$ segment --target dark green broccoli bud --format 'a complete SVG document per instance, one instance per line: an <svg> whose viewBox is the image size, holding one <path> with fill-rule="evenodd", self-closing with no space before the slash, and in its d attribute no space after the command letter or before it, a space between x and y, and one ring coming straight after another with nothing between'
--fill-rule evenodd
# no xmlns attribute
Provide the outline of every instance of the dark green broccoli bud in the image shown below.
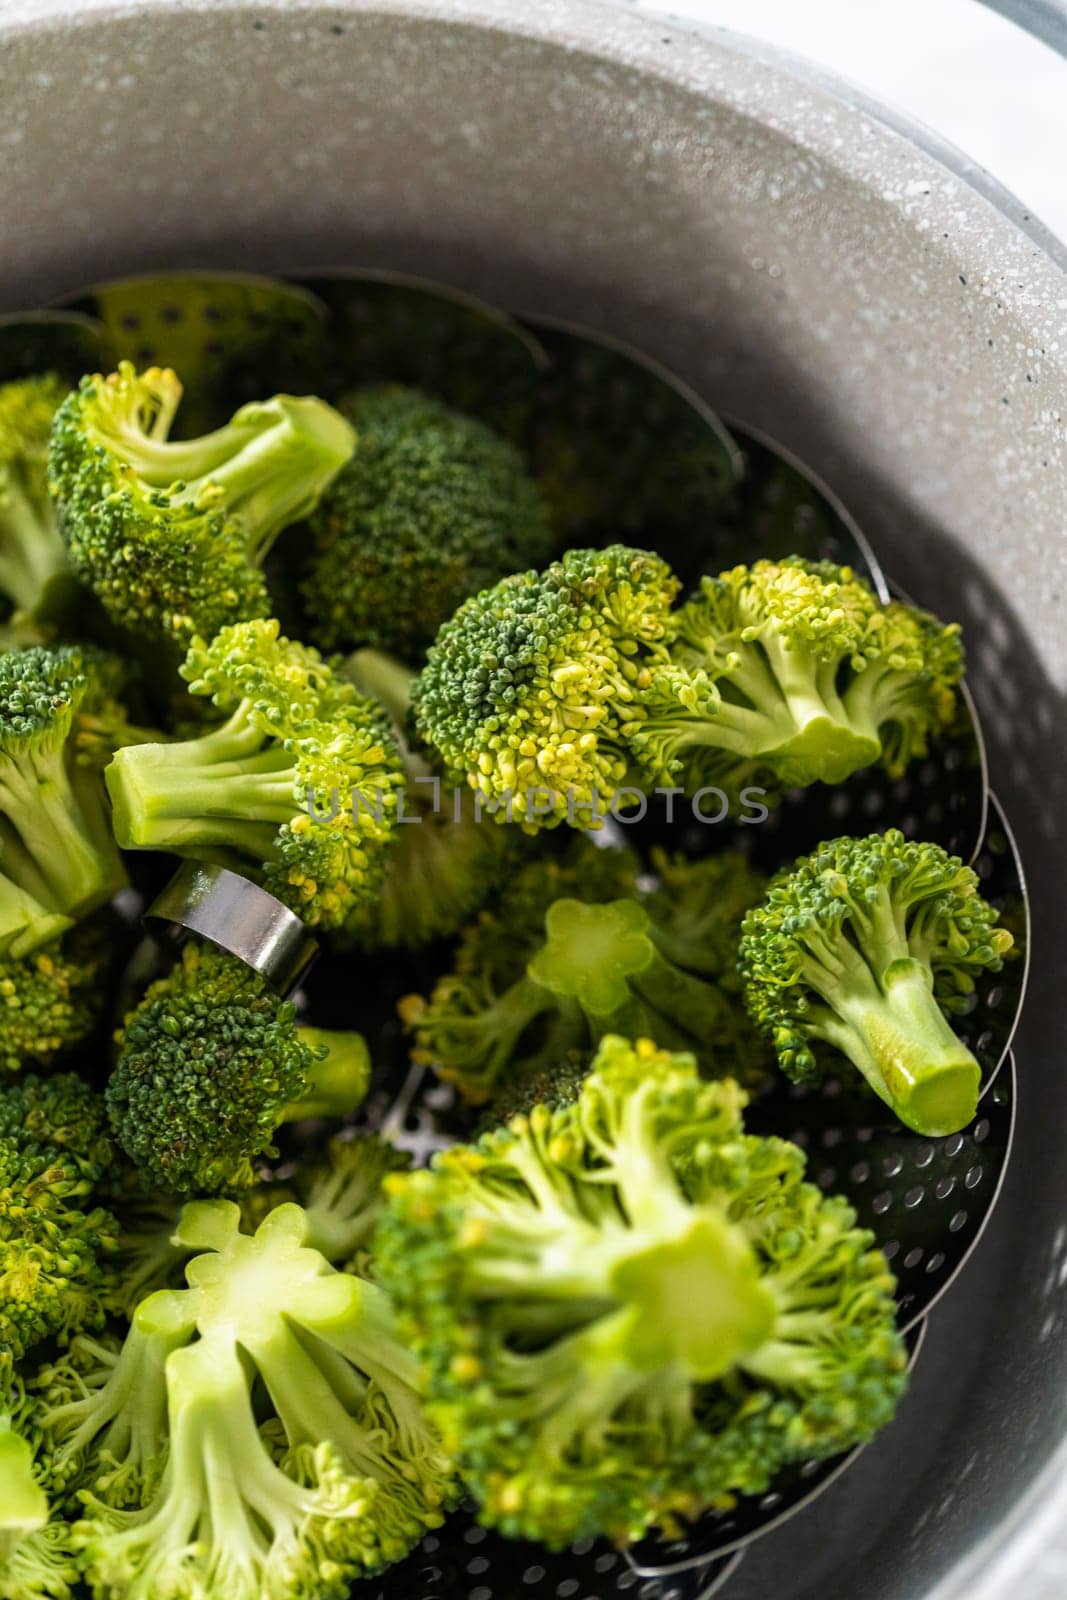
<svg viewBox="0 0 1067 1600"><path fill-rule="evenodd" d="M0 1600L70 1600L78 1574L69 1527L60 1519L50 1520L49 1501L37 1478L32 1446L17 1430L0 1397L0 1484L4 1485L0 1505Z"/></svg>
<svg viewBox="0 0 1067 1600"><path fill-rule="evenodd" d="M334 672L315 650L281 637L277 620L250 621L223 629L210 644L195 639L181 671L193 691L229 714L227 722L200 736L165 745L147 744L121 750L106 772L117 836L122 848L160 850L197 859L220 860L242 872L256 871L262 884L312 926L339 928L356 907L376 897L396 831L397 798L405 779L389 719L384 709Z"/></svg>
<svg viewBox="0 0 1067 1600"><path fill-rule="evenodd" d="M648 716L635 730L632 746L639 760L662 784L679 778L690 791L709 784L731 788L758 778L779 787L841 782L859 769L880 760L895 776L952 722L964 662L958 628L901 603L882 605L868 583L847 567L789 557L779 562L763 560L702 580L697 595L677 612L673 666L655 674L643 702Z"/></svg>
<svg viewBox="0 0 1067 1600"><path fill-rule="evenodd" d="M113 956L107 929L95 921L78 926L63 938L20 959L0 959L0 1073L51 1066L91 1036L100 1021L108 998L107 980Z"/></svg>
<svg viewBox="0 0 1067 1600"><path fill-rule="evenodd" d="M490 826L476 814L475 796L468 788L449 788L405 738L414 672L376 650L361 650L346 660L343 671L364 692L381 700L392 718L407 782L395 844L377 900L358 907L345 924L342 942L368 948L415 947L454 933L485 901L517 862L523 840L519 831Z"/></svg>
<svg viewBox="0 0 1067 1600"><path fill-rule="evenodd" d="M322 400L283 395L243 406L226 426L197 439L178 441L167 438L183 392L177 375L169 369L151 368L140 374L126 361L115 374L87 376L59 409L52 432L48 477L73 567L91 586L114 621L142 635L172 639L184 650L195 634L210 637L228 623L270 615L271 608L261 566L278 532L308 513L355 448L350 425Z"/></svg>
<svg viewBox="0 0 1067 1600"><path fill-rule="evenodd" d="M338 403L357 430L356 454L324 496L310 526L314 550L302 588L311 639L321 648L335 650L370 644L411 659L421 654L438 628L465 599L509 573L548 559L553 540L544 506L517 450L484 424L410 388L385 387L353 392Z"/></svg>
<svg viewBox="0 0 1067 1600"><path fill-rule="evenodd" d="M0 1352L10 1351L17 1357L48 1338L64 1341L80 1330L100 1326L105 1317L108 1257L116 1245L117 1225L112 1215L94 1202L94 1192L114 1158L102 1099L85 1082L68 1074L42 1080L30 1075L17 1084L0 1086Z"/></svg>
<svg viewBox="0 0 1067 1600"><path fill-rule="evenodd" d="M85 1509L74 1535L94 1594L152 1600L164 1590L175 1600L225 1594L227 1600L257 1600L282 1593L303 1600L342 1600L354 1579L373 1574L405 1554L429 1528L438 1526L457 1493L453 1470L420 1407L418 1363L398 1338L388 1297L365 1278L336 1271L308 1242L307 1221L299 1206L285 1205L270 1213L252 1237L241 1232L238 1207L223 1201L187 1205L177 1229L177 1240L194 1254L186 1268L187 1289L161 1292L143 1302L106 1383L79 1399L44 1410L40 1426L52 1439L52 1458L72 1468Z"/></svg>
<svg viewBox="0 0 1067 1600"><path fill-rule="evenodd" d="M679 585L664 561L648 552L615 546L602 550L573 550L542 572L517 573L468 600L438 633L412 694L419 734L438 752L450 776L473 787L497 821L514 821L531 831L565 822L580 828L599 826L630 771L633 728L642 717L641 700L674 629L669 608Z"/></svg>
<svg viewBox="0 0 1067 1600"><path fill-rule="evenodd" d="M361 1035L297 1027L294 1004L278 999L261 976L235 957L207 945L189 943L171 972L152 984L117 1036L118 1058L105 1095L114 1134L149 1188L173 1194L211 1194L248 1187L255 1181L257 1160L275 1155L274 1132L283 1122L348 1114L360 1104L370 1084L370 1061Z"/></svg>
<svg viewBox="0 0 1067 1600"><path fill-rule="evenodd" d="M709 1071L735 1071L761 1055L743 1013L714 981L664 953L659 926L639 897L603 899L599 884L629 869L633 859L586 843L583 854L574 858L571 875L581 899L548 882L536 886L532 864L517 895L504 895L500 912L484 916L461 944L454 970L439 980L429 1000L410 996L401 1004L401 1016L416 1038L413 1059L430 1065L474 1104L485 1101L498 1091L555 1072L563 1061L587 1059L603 1036L621 1031L654 1037L672 1048L693 1049ZM523 926L523 899L540 909L540 923ZM520 913L512 920L508 908L517 901ZM698 967L704 954L698 947L693 956ZM593 890L586 900L584 877Z"/></svg>
<svg viewBox="0 0 1067 1600"><path fill-rule="evenodd" d="M108 660L76 647L34 648L0 655L0 873L15 889L61 920L75 918L103 904L128 882L112 832L101 771L100 743L118 736L119 715L112 699L112 667ZM62 922L49 929L46 919L40 943L62 930ZM16 933L11 953L24 953Z"/></svg>
<svg viewBox="0 0 1067 1600"><path fill-rule="evenodd" d="M745 1136L741 1119L744 1097L734 1082L702 1082L692 1058L610 1036L574 1104L553 1110L543 1105L498 1130L436 1156L432 1169L388 1179L390 1201L377 1236L377 1266L428 1373L428 1407L490 1527L557 1548L600 1534L624 1542L737 1494L763 1492L781 1467L794 1461L834 1455L868 1438L890 1420L906 1385L906 1356L895 1326L892 1275L850 1208L803 1181L804 1155L785 1141Z"/></svg>
<svg viewBox="0 0 1067 1600"><path fill-rule="evenodd" d="M58 579L65 579L70 571L66 550L59 533L47 483L47 453L52 420L69 387L51 373L0 385L0 592L15 613L29 617L48 602L49 593Z"/></svg>
<svg viewBox="0 0 1067 1600"><path fill-rule="evenodd" d="M999 914L981 898L977 874L936 844L907 841L897 829L863 838L840 838L824 844L773 880L763 903L746 914L738 959L752 1020L773 1040L783 1071L798 1081L817 1081L841 1053L906 1126L928 1136L948 1135L966 1126L975 1114L982 1070L946 1019L966 1008L978 972L999 969L1012 944L1011 934L996 926Z"/></svg>

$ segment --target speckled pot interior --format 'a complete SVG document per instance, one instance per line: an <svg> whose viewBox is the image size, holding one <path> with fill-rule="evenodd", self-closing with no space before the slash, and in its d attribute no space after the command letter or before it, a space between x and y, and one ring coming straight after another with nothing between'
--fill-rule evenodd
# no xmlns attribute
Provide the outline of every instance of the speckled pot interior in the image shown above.
<svg viewBox="0 0 1067 1600"><path fill-rule="evenodd" d="M992 1228L954 1293L937 1309L905 1413L818 1506L754 1548L725 1592L738 1600L908 1600L924 1594L976 1594L996 1566L982 1540L1052 1504L1051 1465L1067 1428L1067 1085L1063 923L1067 536L1067 282L1025 217L998 207L952 165L831 86L724 35L698 35L597 3L255 4L186 0L129 5L0 4L0 310L30 307L95 278L158 266L209 265L266 270L383 265L443 278L511 308L563 315L621 335L669 363L717 405L775 435L818 470L859 518L894 578L969 629L973 680L990 739L993 780L1019 833L1033 894L1036 958L1019 1042L1020 1118L1014 1167ZM1017 1577L1026 1600L1064 1593L1047 1564Z"/></svg>

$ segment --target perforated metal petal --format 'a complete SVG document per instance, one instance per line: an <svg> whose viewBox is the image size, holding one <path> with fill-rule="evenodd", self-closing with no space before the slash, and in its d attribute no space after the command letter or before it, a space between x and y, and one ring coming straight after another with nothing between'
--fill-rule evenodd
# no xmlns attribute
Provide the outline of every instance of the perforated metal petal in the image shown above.
<svg viewBox="0 0 1067 1600"><path fill-rule="evenodd" d="M524 438L547 359L534 335L503 313L467 295L428 280L386 272L354 272L307 280L328 306L330 317L329 381L335 394L359 385L387 382L417 386L457 409L478 416L519 442Z"/></svg>
<svg viewBox="0 0 1067 1600"><path fill-rule="evenodd" d="M110 344L103 324L88 316L73 312L46 312L0 316L0 383L44 372L55 372L74 383L85 371L95 370L102 364L111 364Z"/></svg>
<svg viewBox="0 0 1067 1600"><path fill-rule="evenodd" d="M183 381L183 400L175 426L175 436L193 436L225 422L242 403L281 392L310 393L320 389L324 368L325 307L308 292L290 284L250 275L193 272L181 274L155 274L97 285L72 301L74 307L98 319L106 327L114 359L129 359L139 366L162 365L174 367Z"/></svg>

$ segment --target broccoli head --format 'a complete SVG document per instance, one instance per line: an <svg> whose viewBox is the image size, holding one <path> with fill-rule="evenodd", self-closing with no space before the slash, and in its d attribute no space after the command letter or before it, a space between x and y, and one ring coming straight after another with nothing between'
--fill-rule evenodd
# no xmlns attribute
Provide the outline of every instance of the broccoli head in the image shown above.
<svg viewBox="0 0 1067 1600"><path fill-rule="evenodd" d="M958 628L899 602L883 605L868 584L847 567L790 557L778 562L763 560L702 580L697 594L677 611L673 666L655 674L644 699L647 718L636 728L633 747L641 763L663 783L679 778L689 790L706 784L735 788L747 779L764 779L777 788L839 782L880 759L893 775L899 774L953 718L964 661Z"/></svg>
<svg viewBox="0 0 1067 1600"><path fill-rule="evenodd" d="M150 1188L177 1194L211 1194L252 1185L258 1160L277 1154L272 1138L280 1123L314 1117L347 1115L363 1100L370 1082L370 1061L362 1036L297 1027L295 1006L274 994L261 976L238 959L206 944L188 943L172 971L152 984L117 1036L118 1057L105 1094L114 1134Z"/></svg>
<svg viewBox="0 0 1067 1600"><path fill-rule="evenodd" d="M508 870L517 862L521 838L519 831L485 825L476 812L475 796L469 788L448 789L420 753L414 750L405 738L414 672L375 649L357 651L344 664L344 673L365 693L379 698L392 717L407 783L394 846L377 900L358 906L346 922L340 943L371 949L419 946L455 933L501 883Z"/></svg>
<svg viewBox="0 0 1067 1600"><path fill-rule="evenodd" d="M114 663L79 647L35 648L0 654L0 927L33 924L32 914L21 911L26 895L47 913L33 934L12 933L7 953L24 954L63 930L64 923L106 903L127 881L112 831L101 770L126 725L113 699Z"/></svg>
<svg viewBox="0 0 1067 1600"><path fill-rule="evenodd" d="M50 1066L91 1035L101 1019L108 996L107 982L112 956L107 930L97 922L81 924L61 939L19 959L0 959L0 1073Z"/></svg>
<svg viewBox="0 0 1067 1600"><path fill-rule="evenodd" d="M372 645L412 658L421 653L439 627L465 599L510 573L546 559L551 552L551 531L539 493L515 448L484 424L412 389L395 386L353 392L338 403L357 431L357 452L323 498L311 524L313 552L302 588L311 639L324 650Z"/></svg>
<svg viewBox="0 0 1067 1600"><path fill-rule="evenodd" d="M817 1080L840 1053L856 1067L873 1090L909 1128L928 1136L948 1135L966 1126L975 1116L981 1073L977 1059L953 1031L948 1018L966 1008L978 972L999 969L1013 937L997 925L998 913L981 898L976 873L934 843L907 841L897 829L881 835L831 840L772 881L764 902L746 914L738 959L752 1020L773 1040L782 1069L798 1082Z"/></svg>
<svg viewBox="0 0 1067 1600"><path fill-rule="evenodd" d="M376 897L396 831L397 798L405 779L389 719L383 708L336 674L315 650L281 637L274 619L250 621L225 628L209 643L195 639L181 670L194 695L211 699L229 718L201 736L169 744L146 744L121 750L106 772L117 838L124 849L146 849L223 862L239 871L257 871L261 884L314 927L339 928L357 906Z"/></svg>
<svg viewBox="0 0 1067 1600"><path fill-rule="evenodd" d="M420 1407L418 1363L398 1338L388 1297L364 1277L338 1272L308 1242L306 1217L297 1205L279 1206L251 1236L241 1232L238 1206L221 1201L192 1203L183 1211L176 1238L193 1255L186 1267L187 1288L156 1293L140 1304L121 1351L99 1350L96 1380L66 1365L45 1376L37 1418L55 1474L85 1506L73 1535L95 1595L121 1593L129 1600L198 1600L209 1594L236 1600L291 1596L304 1600L342 1600L352 1582L404 1556L428 1528L438 1526L457 1493L452 1468Z"/></svg>
<svg viewBox="0 0 1067 1600"><path fill-rule="evenodd" d="M59 1075L43 1080L31 1075L14 1084L0 1086L0 1354L10 1351L17 1357L45 1339L65 1340L82 1329L99 1326L104 1320L108 1290L107 1267L118 1237L114 1216L95 1202L94 1193L114 1160L103 1102L90 1086L72 1075Z"/></svg>
<svg viewBox="0 0 1067 1600"><path fill-rule="evenodd" d="M0 385L0 592L15 613L31 615L46 603L54 581L70 573L66 550L58 531L47 483L48 444L53 418L69 389L55 375L47 374Z"/></svg>
<svg viewBox="0 0 1067 1600"><path fill-rule="evenodd" d="M834 1455L864 1440L891 1419L906 1383L906 1355L895 1325L892 1275L850 1208L803 1181L804 1155L785 1141L745 1136L741 1119L744 1097L733 1082L703 1082L691 1057L609 1036L574 1104L537 1108L477 1141L440 1153L430 1170L390 1178L390 1203L379 1230L377 1266L428 1373L428 1407L490 1527L556 1548L603 1533L622 1543L738 1493L759 1493L788 1462Z"/></svg>
<svg viewBox="0 0 1067 1600"><path fill-rule="evenodd" d="M640 702L673 629L670 606L679 585L665 562L649 553L615 545L603 550L573 550L542 572L519 572L468 600L439 631L411 695L419 734L438 752L450 776L471 786L497 821L516 821L529 831L565 822L579 828L599 826L630 771L632 730L644 714Z"/></svg>
<svg viewBox="0 0 1067 1600"><path fill-rule="evenodd" d="M483 915L461 942L454 970L439 980L429 1001L411 996L402 1003L402 1017L417 1037L414 1059L431 1065L475 1104L518 1082L537 1080L591 1053L602 1036L622 1030L653 1036L672 1048L693 1049L709 1071L748 1071L763 1054L742 1009L716 981L719 974L710 970L710 944L695 938L688 949L682 934L664 936L643 897L624 886L621 897L609 896L612 884L635 872L633 857L585 842L553 877L537 862L526 867L495 910ZM673 942L673 954L665 953L664 942ZM732 921L736 938L740 913Z"/></svg>
<svg viewBox="0 0 1067 1600"><path fill-rule="evenodd" d="M283 395L243 406L226 426L199 438L175 442L168 437L183 391L175 372L153 367L139 374L125 361L114 374L86 376L58 410L51 436L48 479L58 507L59 524L76 572L90 584L113 620L139 634L172 639L184 650L195 633L207 636L236 621L271 614L261 565L280 530L308 513L355 448L351 426L322 400Z"/></svg>

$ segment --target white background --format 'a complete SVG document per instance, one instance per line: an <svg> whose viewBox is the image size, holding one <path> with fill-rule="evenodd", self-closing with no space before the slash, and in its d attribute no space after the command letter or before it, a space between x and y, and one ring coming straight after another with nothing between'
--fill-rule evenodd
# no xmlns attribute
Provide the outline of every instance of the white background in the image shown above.
<svg viewBox="0 0 1067 1600"><path fill-rule="evenodd" d="M637 8L725 27L757 37L822 65L934 129L986 168L1054 232L1067 241L1067 61L977 0L657 0L637 0Z"/></svg>

